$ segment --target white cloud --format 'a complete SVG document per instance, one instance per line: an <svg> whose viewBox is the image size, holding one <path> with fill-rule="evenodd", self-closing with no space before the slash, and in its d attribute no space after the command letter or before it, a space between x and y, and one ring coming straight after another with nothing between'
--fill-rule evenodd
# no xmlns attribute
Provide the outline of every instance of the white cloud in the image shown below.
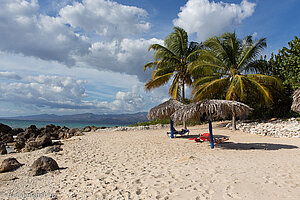
<svg viewBox="0 0 300 200"><path fill-rule="evenodd" d="M0 78L3 77L1 78L13 79L17 80L21 80L21 77L19 76L14 72L0 72Z"/></svg>
<svg viewBox="0 0 300 200"><path fill-rule="evenodd" d="M1 67L0 78L5 78L0 81L0 96L1 106L8 104L14 104L19 105L21 111L25 106L33 110L42 112L51 110L92 112L120 112L118 113L144 111L159 103L164 99L168 99L168 87L162 87L154 90L149 93L145 93L143 82L151 77L151 70L143 71L143 66L153 59L153 53L148 51L149 45L155 43L163 44L163 41L155 38L149 39L133 39L150 29L150 24L144 21L148 13L144 10L133 6L125 6L112 1L96 0L83 0L82 2L65 0L60 4L55 1L56 9L42 10L37 0L1 0L0 15L0 63ZM46 15L51 12L51 16Z"/></svg>
<svg viewBox="0 0 300 200"><path fill-rule="evenodd" d="M145 81L150 77L150 72L143 72L142 66L153 59L153 54L147 51L149 45L153 43L162 43L162 40L154 39L128 39L124 37L134 34L139 34L149 30L149 24L141 19L148 14L145 10L132 6L125 6L112 1L98 0L85 0L81 3L75 1L72 5L67 5L60 10L59 15L55 17L39 14L39 5L37 0L3 0L0 10L0 51L31 56L41 59L51 61L57 61L71 67L78 66L76 67L94 68L100 70L136 75L140 80ZM97 32L104 36L90 36L89 32ZM71 26L65 24L71 24Z"/></svg>
<svg viewBox="0 0 300 200"><path fill-rule="evenodd" d="M97 69L107 71L117 72L121 73L125 73L129 75L137 75L140 81L144 82L152 77L150 71L143 72L143 66L148 62L153 61L153 53L148 51L149 45L155 43L163 44L163 41L154 38L149 40L141 39L134 40L130 39L124 39L120 41L115 40L111 42L98 42L93 44L89 50L91 52L85 56L77 57L77 65L83 67L87 67L92 66Z"/></svg>
<svg viewBox="0 0 300 200"><path fill-rule="evenodd" d="M87 82L82 80L77 80L70 77L40 75L38 76L30 76L20 77L23 81L4 83L0 82L0 101L5 102L11 102L19 106L28 107L35 110L55 109L68 110L75 110L85 112L92 112L119 113L147 111L152 106L159 103L163 98L167 98L167 94L163 88L157 90L147 94L144 90L144 85L141 83L135 85L128 91L115 91L115 95L111 99L111 101L102 101L94 97L92 99L86 92L85 86ZM17 75L13 73L10 73L10 75Z"/></svg>
<svg viewBox="0 0 300 200"><path fill-rule="evenodd" d="M174 26L179 26L183 28L190 34L197 33L197 37L199 41L203 41L209 37L219 34L226 31L230 31L234 26L241 24L244 19L252 15L254 11L255 7L255 3L248 2L247 0L243 0L240 4L217 2L206 0L189 0L184 7L181 7L181 11L178 15L178 18L173 20Z"/></svg>
<svg viewBox="0 0 300 200"><path fill-rule="evenodd" d="M44 106L60 108L61 107L77 107L86 106L83 104L81 104L82 98L86 97L85 93L84 84L86 82L79 80L75 80L69 77L47 76L42 75L38 76L24 77L25 82L0 83L0 100L2 101L13 102L19 104L23 104L34 105L38 107L42 107Z"/></svg>
<svg viewBox="0 0 300 200"><path fill-rule="evenodd" d="M120 91L116 93L115 99L111 104L111 109L114 110L125 110L130 112L136 111L141 109L145 106L146 102L144 97L141 94L140 88L136 87L133 87L131 91L127 92L122 92Z"/></svg>
<svg viewBox="0 0 300 200"><path fill-rule="evenodd" d="M27 1L23 0L2 0L0 10L0 50L16 53L20 53L26 56L34 56L46 60L55 60L70 65L74 64L72 57L74 55L81 55L87 53L88 48L90 45L85 38L73 32L58 18L38 14L38 10L39 6L36 0Z"/></svg>
<svg viewBox="0 0 300 200"><path fill-rule="evenodd" d="M98 34L106 36L108 38L121 38L125 36L138 34L149 31L150 27L149 23L142 20L149 14L143 9L132 6L128 6L122 5L112 1L102 0L83 0L82 3L76 2L61 9L59 13L62 18L64 22L70 24L72 27L84 29L86 31L91 32L95 32Z"/></svg>

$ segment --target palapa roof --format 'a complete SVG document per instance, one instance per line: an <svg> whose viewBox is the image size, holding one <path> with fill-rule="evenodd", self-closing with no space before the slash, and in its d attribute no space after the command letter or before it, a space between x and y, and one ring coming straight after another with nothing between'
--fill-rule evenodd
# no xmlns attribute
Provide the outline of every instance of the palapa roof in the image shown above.
<svg viewBox="0 0 300 200"><path fill-rule="evenodd" d="M175 111L183 108L184 106L184 104L178 101L173 99L169 99L169 100L152 108L148 113L147 117L149 120L154 119L165 119L170 118L170 117Z"/></svg>
<svg viewBox="0 0 300 200"><path fill-rule="evenodd" d="M299 88L294 92L293 99L293 103L291 109L296 112L300 113L300 88Z"/></svg>
<svg viewBox="0 0 300 200"><path fill-rule="evenodd" d="M203 115L207 115L205 116L212 118L210 119L217 118L221 118L225 119L228 115L230 115L234 112L237 117L243 117L248 115L253 109L251 108L247 105L243 103L235 101L223 100L203 100L189 105L188 105L182 109L177 111L171 116L172 120L177 121L182 121L190 119L199 120L200 120Z"/></svg>

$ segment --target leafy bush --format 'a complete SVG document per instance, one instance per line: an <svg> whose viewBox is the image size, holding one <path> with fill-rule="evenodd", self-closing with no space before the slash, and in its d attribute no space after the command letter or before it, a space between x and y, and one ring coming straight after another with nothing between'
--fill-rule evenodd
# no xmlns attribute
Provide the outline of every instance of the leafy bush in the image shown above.
<svg viewBox="0 0 300 200"><path fill-rule="evenodd" d="M135 124L129 126L131 127L142 126L146 126L160 124L170 124L170 120L169 119L163 120L159 120L155 119L157 120L153 120L146 122L138 122Z"/></svg>

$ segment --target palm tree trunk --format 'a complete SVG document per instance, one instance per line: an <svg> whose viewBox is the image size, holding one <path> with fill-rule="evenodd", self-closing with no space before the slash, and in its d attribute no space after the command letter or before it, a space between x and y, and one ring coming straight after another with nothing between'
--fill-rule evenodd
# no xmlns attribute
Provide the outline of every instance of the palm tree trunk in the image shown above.
<svg viewBox="0 0 300 200"><path fill-rule="evenodd" d="M231 109L233 109L232 114L232 127L235 132L236 129L236 116L234 108ZM233 98L233 101L236 101L235 95Z"/></svg>
<svg viewBox="0 0 300 200"><path fill-rule="evenodd" d="M185 90L184 85L185 87L184 77L182 80L182 103L186 102L185 101ZM186 125L186 121L184 119L183 123L184 129L187 129Z"/></svg>
<svg viewBox="0 0 300 200"><path fill-rule="evenodd" d="M236 130L236 118L235 113L233 113L232 118L232 126L233 130Z"/></svg>
<svg viewBox="0 0 300 200"><path fill-rule="evenodd" d="M182 103L184 103L185 99L185 87L184 89L185 84L184 77L182 80Z"/></svg>

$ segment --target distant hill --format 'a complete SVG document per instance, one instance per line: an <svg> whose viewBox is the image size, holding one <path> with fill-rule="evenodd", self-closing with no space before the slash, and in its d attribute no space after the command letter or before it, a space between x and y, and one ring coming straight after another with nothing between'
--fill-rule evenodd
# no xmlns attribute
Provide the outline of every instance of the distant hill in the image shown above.
<svg viewBox="0 0 300 200"><path fill-rule="evenodd" d="M147 113L145 112L139 112L141 113L127 114L104 114L100 115L91 113L87 113L70 115L61 115L61 116L53 114L45 114L37 115L25 116L21 116L5 118L6 119L20 120L39 121L60 122L91 122L95 123L112 124L125 124L123 125L138 123L136 122L141 122L148 121L147 118Z"/></svg>

